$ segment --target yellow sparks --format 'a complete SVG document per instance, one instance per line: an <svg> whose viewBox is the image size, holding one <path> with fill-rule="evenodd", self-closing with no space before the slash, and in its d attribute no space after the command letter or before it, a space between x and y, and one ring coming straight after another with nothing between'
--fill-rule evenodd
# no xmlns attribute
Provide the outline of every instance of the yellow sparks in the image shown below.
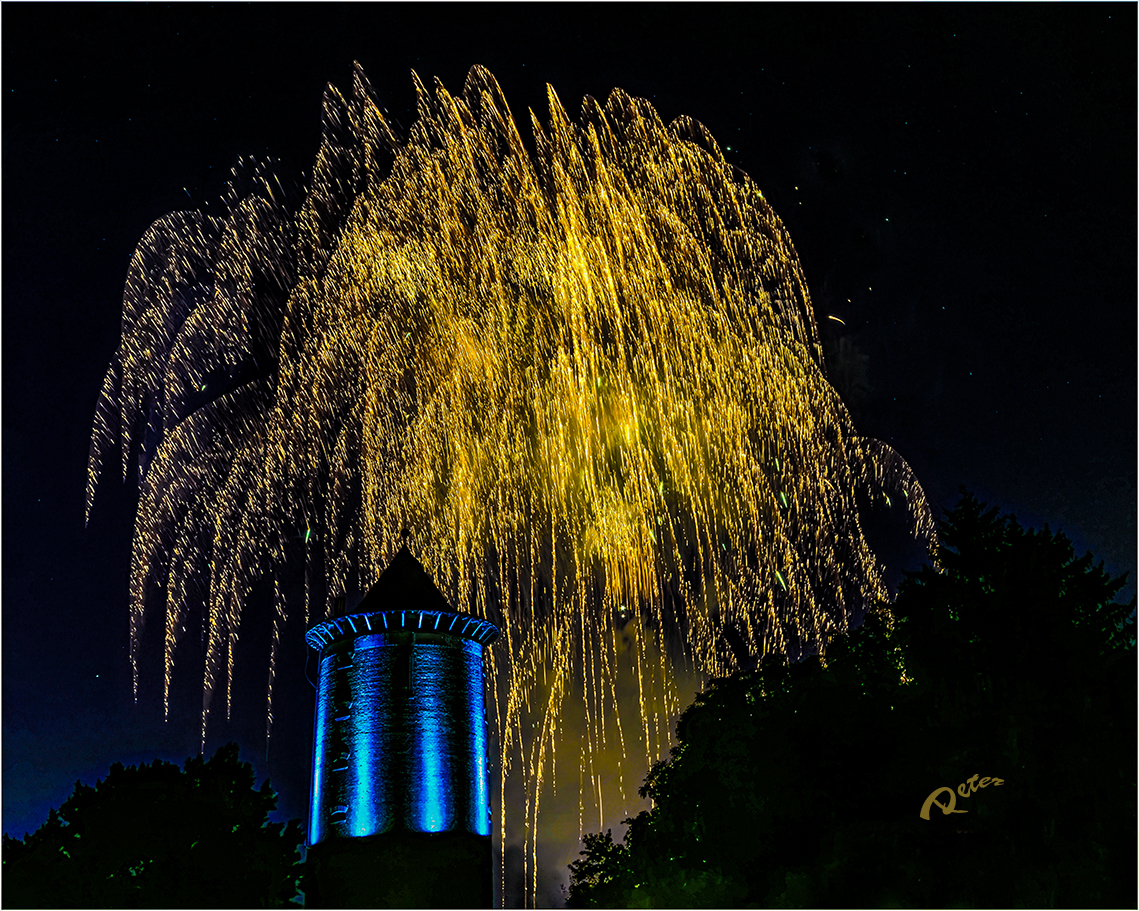
<svg viewBox="0 0 1139 911"><path fill-rule="evenodd" d="M304 203L294 216L263 169L235 180L226 215L174 212L150 227L132 259L124 293L123 334L95 411L87 511L105 459L118 445L124 474L138 452L140 489L131 568L132 663L137 693L139 632L151 609L165 610L166 694L191 600L205 602L206 660L202 721L203 738L217 686L229 692L242 609L260 577L276 581L269 700L280 632L292 612L327 616L338 593L370 584L407 539L451 603L499 623L504 634L488 658L503 786L514 762L525 779L527 838L533 851L543 782L552 772L566 696L583 701L587 731L582 773L603 805L594 757L610 737L625 738L615 713L615 680L635 667L645 759L657 759L676 694L662 655L681 656L709 676L729 673L736 659L722 632L730 626L752 652L823 649L856 609L887 597L880 566L861 534L855 495L904 484L913 533L932 539L933 521L916 477L889 446L858 435L827 375L806 283L786 229L751 180L727 162L705 127L685 116L666 126L648 103L614 89L604 106L587 96L574 123L550 88L548 124L532 119L536 154L528 154L494 77L476 66L458 97L416 81L418 118L404 141L384 119L358 66L349 98L330 86L325 96L323 141ZM626 608L636 617L632 665L617 660L615 617ZM304 562L303 605L286 602L283 583L295 556ZM211 376L205 405L191 376ZM630 763L633 786L645 771Z"/></svg>

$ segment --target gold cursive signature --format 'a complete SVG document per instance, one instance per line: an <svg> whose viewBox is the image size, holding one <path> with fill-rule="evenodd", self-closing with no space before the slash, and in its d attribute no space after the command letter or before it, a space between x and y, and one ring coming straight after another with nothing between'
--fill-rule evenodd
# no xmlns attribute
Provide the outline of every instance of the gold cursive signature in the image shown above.
<svg viewBox="0 0 1139 911"><path fill-rule="evenodd" d="M979 774L975 774L965 782L957 786L956 792L951 788L943 786L937 789L926 798L919 815L928 821L931 805L936 805L945 816L954 813L965 813L969 811L955 809L957 796L966 798L979 789L990 785L999 786L1005 784L1002 778L980 778ZM947 804L942 803L936 798L943 792L948 792L949 800Z"/></svg>

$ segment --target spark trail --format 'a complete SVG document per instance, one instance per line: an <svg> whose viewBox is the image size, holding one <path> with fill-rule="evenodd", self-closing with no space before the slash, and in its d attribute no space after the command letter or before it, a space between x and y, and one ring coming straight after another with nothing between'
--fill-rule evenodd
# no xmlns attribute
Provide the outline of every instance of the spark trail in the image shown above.
<svg viewBox="0 0 1139 911"><path fill-rule="evenodd" d="M741 653L810 653L846 629L853 613L887 599L881 567L862 535L856 495L883 500L899 490L914 534L932 539L933 521L920 486L903 460L883 443L859 436L827 377L808 291L789 235L750 178L726 162L706 128L685 116L666 126L648 103L615 89L604 106L587 97L575 123L549 89L549 121L531 117L536 152L528 153L494 77L476 66L457 97L416 81L418 116L405 139L385 120L358 65L349 98L330 86L325 94L322 141L306 197L295 213L263 166L238 169L223 213L176 212L156 222L138 244L125 285L122 338L96 406L86 509L111 450L120 448L124 477L137 456L140 489L131 566L132 661L137 694L139 634L150 611L165 614L165 694L193 598L205 604L206 661L201 736L222 690L227 710L243 605L258 578L281 579L302 552L304 605L276 601L268 694L268 725L279 634L290 612L303 610L306 624L329 614L336 593L372 583L410 533L409 544L453 604L499 622L504 636L489 657L503 788L513 765L525 778L528 890L536 886L533 856L544 776L553 768L565 701L576 693L588 722L580 777L602 801L594 760L604 740L639 743L650 761L667 747L667 717L678 708L665 654L712 676L729 672ZM623 732L612 697L621 668L615 643L626 612L631 613L642 730Z"/></svg>

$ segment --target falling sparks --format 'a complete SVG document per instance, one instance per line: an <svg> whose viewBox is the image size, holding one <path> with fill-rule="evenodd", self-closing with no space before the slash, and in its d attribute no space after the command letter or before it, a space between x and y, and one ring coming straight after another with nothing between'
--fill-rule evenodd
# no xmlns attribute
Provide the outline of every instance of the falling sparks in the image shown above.
<svg viewBox="0 0 1139 911"><path fill-rule="evenodd" d="M615 89L604 107L588 96L575 124L550 88L548 124L531 115L536 152L528 153L495 79L476 66L458 97L418 82L418 118L405 140L395 135L357 66L350 97L326 90L322 142L306 198L294 215L265 167L244 165L236 171L223 214L173 213L151 226L132 259L124 294L123 333L95 411L87 507L110 451L119 446L124 477L137 454L140 490L131 566L131 657L137 694L139 637L150 611L165 611L165 698L192 600L204 603L203 739L219 686L228 706L242 611L257 580L273 577L275 597L268 702L284 620L302 610L306 624L330 614L336 594L371 584L406 539L452 604L500 624L504 636L488 656L503 787L513 765L525 777L528 891L537 888L533 856L544 777L552 773L566 698L581 700L587 722L581 771L598 809L604 800L595 761L604 743L626 738L615 709L619 635L630 613L645 760L658 759L677 700L664 654L711 676L730 672L741 654L822 650L857 611L886 598L881 567L861 532L855 494L901 489L914 534L931 539L934 526L920 486L903 460L883 443L859 436L827 376L807 287L787 231L749 178L726 161L706 128L685 116L666 126L649 104ZM303 566L303 604L288 603L281 580Z"/></svg>

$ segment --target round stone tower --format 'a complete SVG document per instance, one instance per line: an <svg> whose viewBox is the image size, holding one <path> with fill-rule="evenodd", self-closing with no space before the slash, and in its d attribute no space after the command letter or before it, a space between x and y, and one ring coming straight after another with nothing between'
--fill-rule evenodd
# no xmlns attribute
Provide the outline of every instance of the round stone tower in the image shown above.
<svg viewBox="0 0 1139 911"><path fill-rule="evenodd" d="M496 638L499 630L487 621L452 610L421 565L404 546L352 613L317 623L305 637L319 655L305 905L320 907L487 907L493 903L490 802L482 650Z"/></svg>

